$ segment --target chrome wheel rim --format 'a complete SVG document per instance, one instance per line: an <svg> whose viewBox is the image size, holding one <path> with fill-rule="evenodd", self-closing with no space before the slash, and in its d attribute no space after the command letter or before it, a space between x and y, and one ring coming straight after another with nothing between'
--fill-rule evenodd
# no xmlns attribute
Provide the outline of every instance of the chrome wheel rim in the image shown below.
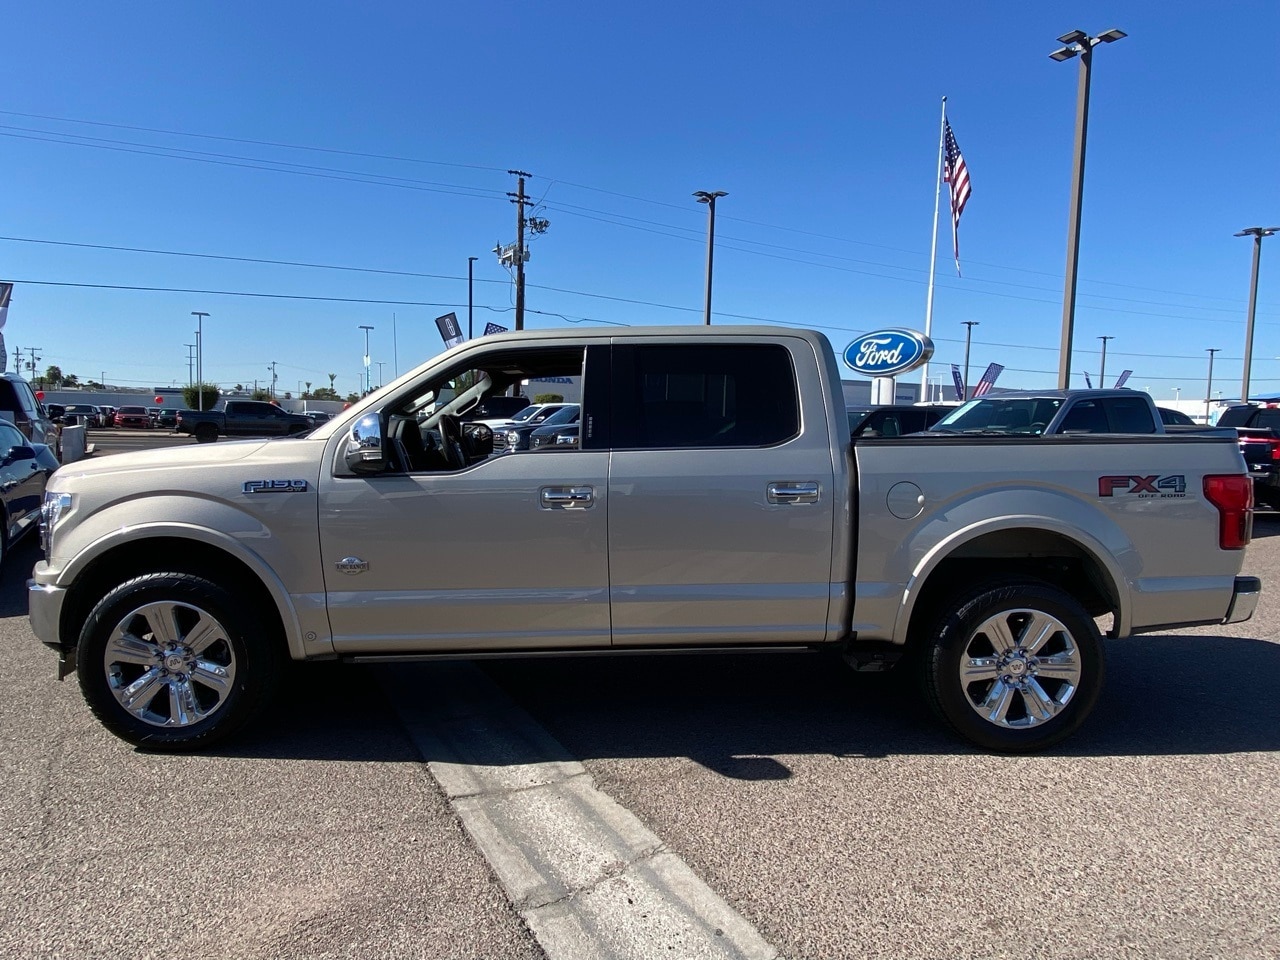
<svg viewBox="0 0 1280 960"><path fill-rule="evenodd" d="M961 687L972 709L987 722L1001 728L1022 730L1038 726L1055 718L1072 699L1079 687L1082 671L1079 649L1073 634L1060 620L1042 611L1031 609L1004 610L988 618L969 634L959 668Z"/></svg>
<svg viewBox="0 0 1280 960"><path fill-rule="evenodd" d="M112 631L105 648L103 661L109 688L119 705L135 718L151 726L163 728L186 728L209 718L224 705L234 685L236 673L236 654L224 628L213 616L195 606L171 601L148 603L125 615Z"/></svg>

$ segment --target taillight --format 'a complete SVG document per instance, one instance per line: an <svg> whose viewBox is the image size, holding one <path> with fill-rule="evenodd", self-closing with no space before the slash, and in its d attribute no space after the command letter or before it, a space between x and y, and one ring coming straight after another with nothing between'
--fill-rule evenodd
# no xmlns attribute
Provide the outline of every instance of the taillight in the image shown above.
<svg viewBox="0 0 1280 960"><path fill-rule="evenodd" d="M1271 452L1271 459L1275 462L1280 462L1280 439L1269 441L1269 444Z"/></svg>
<svg viewBox="0 0 1280 960"><path fill-rule="evenodd" d="M1219 512L1219 545L1221 549L1243 549L1251 540L1253 505L1253 488L1251 479L1245 474L1205 476L1203 482L1205 497Z"/></svg>

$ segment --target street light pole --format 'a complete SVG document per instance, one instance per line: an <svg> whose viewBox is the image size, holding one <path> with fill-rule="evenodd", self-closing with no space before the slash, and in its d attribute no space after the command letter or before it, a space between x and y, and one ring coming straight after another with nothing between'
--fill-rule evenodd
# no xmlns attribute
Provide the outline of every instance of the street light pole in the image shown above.
<svg viewBox="0 0 1280 960"><path fill-rule="evenodd" d="M1064 291L1058 389L1069 389L1078 263L1078 254L1090 90L1090 72L1093 47L1099 43L1109 43L1127 36L1123 31L1113 29L1092 38L1082 31L1075 30L1057 39L1067 45L1049 55L1058 62L1080 57L1071 198L1068 228L1066 274Z"/></svg>
<svg viewBox="0 0 1280 960"><path fill-rule="evenodd" d="M718 198L728 195L723 191L697 191L693 194L699 202L708 204L707 258L706 263L706 280L704 306L704 324L711 325L711 307L715 214L715 203Z"/></svg>
<svg viewBox="0 0 1280 960"><path fill-rule="evenodd" d="M1248 403L1250 385L1252 349L1256 309L1256 301L1262 239L1276 234L1280 227L1249 227L1235 234L1236 237L1254 236L1254 249L1244 355L1241 394L1241 401Z"/></svg>
<svg viewBox="0 0 1280 960"><path fill-rule="evenodd" d="M962 402L969 400L969 375L970 349L972 330L973 327L980 324L980 321L964 321L963 324L967 327L966 334L965 359L963 385L963 396L960 398Z"/></svg>
<svg viewBox="0 0 1280 960"><path fill-rule="evenodd" d="M202 329L202 320L210 314L202 311L192 311L191 315L197 316L198 320L197 340L196 345L197 397L198 401L197 410L203 411L203 377L202 358L203 352Z"/></svg>
<svg viewBox="0 0 1280 960"><path fill-rule="evenodd" d="M1205 403L1205 419L1206 425L1209 421L1210 409L1210 400L1212 393L1214 356L1221 348L1206 348L1209 355L1208 372Z"/></svg>
<svg viewBox="0 0 1280 960"><path fill-rule="evenodd" d="M1101 366L1099 378L1099 389L1105 389L1105 366L1106 360L1107 344L1110 339L1114 339L1115 336L1107 335L1097 337L1102 341L1101 362Z"/></svg>
<svg viewBox="0 0 1280 960"><path fill-rule="evenodd" d="M370 390L370 373L369 332L375 327L371 325L359 325L359 329L365 330L364 370L365 372L365 394Z"/></svg>

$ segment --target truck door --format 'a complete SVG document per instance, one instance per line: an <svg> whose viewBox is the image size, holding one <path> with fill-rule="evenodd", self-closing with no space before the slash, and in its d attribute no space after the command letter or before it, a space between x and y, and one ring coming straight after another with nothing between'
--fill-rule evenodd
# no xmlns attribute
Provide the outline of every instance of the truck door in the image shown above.
<svg viewBox="0 0 1280 960"><path fill-rule="evenodd" d="M849 491L833 489L835 456L823 407L825 395L813 349L805 340L764 343L716 337L715 342L664 344L621 336L613 341L610 430L612 453L608 484L610 593L613 645L761 643L824 639L831 592L833 522Z"/></svg>
<svg viewBox="0 0 1280 960"><path fill-rule="evenodd" d="M583 358L596 350L607 364L607 346L585 348L560 339L551 346L522 345L496 357L459 360L460 365L407 390L407 400L391 399L384 411L390 449L402 449L410 468L363 476L343 476L339 470L321 472L319 525L328 612L336 651L344 654L608 646L607 449L498 453L460 465L452 453L452 432L442 439L414 412L414 393L442 398L445 406L465 394L472 363L494 363L494 373L527 370L526 376L571 376L590 382L593 367ZM340 438L335 462L341 462L345 439Z"/></svg>

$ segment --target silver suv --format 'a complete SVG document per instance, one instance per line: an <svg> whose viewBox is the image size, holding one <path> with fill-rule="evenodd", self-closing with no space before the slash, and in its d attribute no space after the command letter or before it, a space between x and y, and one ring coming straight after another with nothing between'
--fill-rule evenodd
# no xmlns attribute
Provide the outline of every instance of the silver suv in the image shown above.
<svg viewBox="0 0 1280 960"><path fill-rule="evenodd" d="M57 428L34 393L29 383L15 373L5 373L0 378L0 416L13 422L29 441L56 447L57 441Z"/></svg>

